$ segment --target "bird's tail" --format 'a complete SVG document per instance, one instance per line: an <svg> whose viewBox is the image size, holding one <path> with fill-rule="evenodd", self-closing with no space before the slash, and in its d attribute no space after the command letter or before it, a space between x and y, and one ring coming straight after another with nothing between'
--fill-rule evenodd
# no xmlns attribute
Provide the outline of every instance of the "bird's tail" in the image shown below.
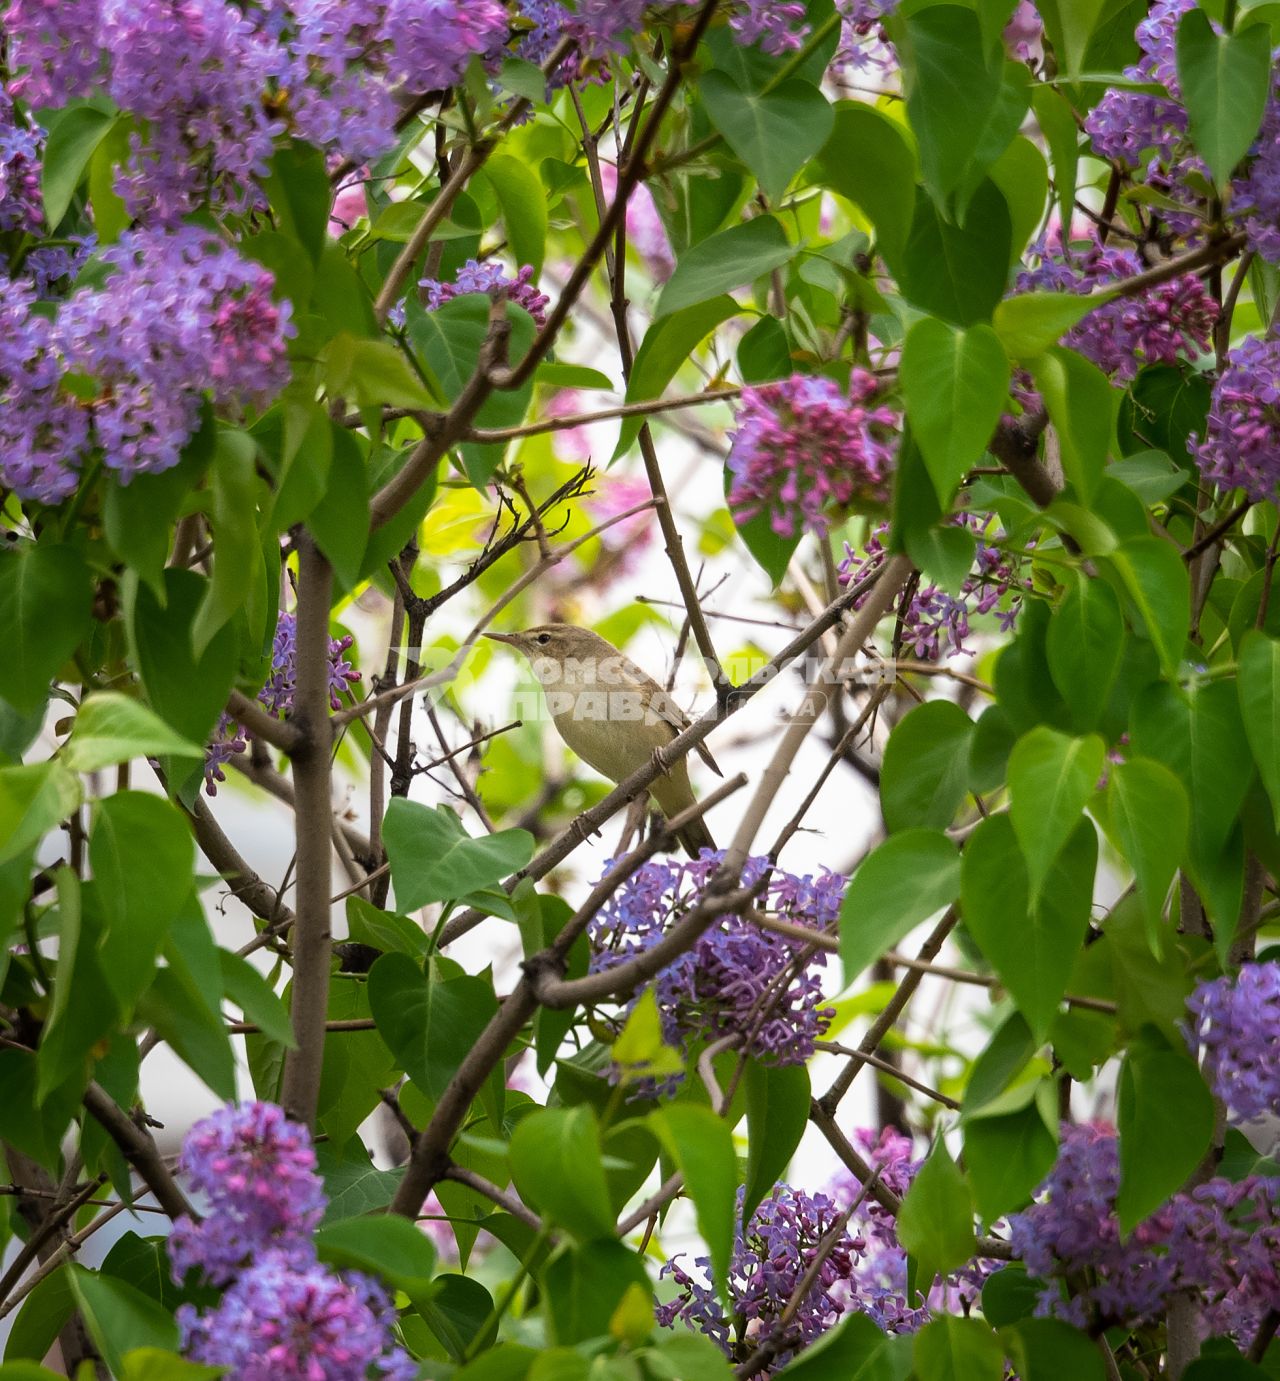
<svg viewBox="0 0 1280 1381"><path fill-rule="evenodd" d="M697 859L702 849L715 850L717 846L704 820L699 818L688 823L679 831L677 836L682 846L691 858Z"/></svg>

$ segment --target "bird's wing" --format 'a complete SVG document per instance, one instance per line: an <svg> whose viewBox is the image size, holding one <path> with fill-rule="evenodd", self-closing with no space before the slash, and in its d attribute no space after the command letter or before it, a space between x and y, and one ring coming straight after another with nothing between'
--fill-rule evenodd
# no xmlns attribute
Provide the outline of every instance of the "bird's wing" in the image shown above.
<svg viewBox="0 0 1280 1381"><path fill-rule="evenodd" d="M690 727L692 722L688 715L684 712L667 691L642 672L640 673L651 692L652 697L651 701L657 714L678 733ZM719 776L724 775L704 742L700 741L694 745L695 750L707 765Z"/></svg>

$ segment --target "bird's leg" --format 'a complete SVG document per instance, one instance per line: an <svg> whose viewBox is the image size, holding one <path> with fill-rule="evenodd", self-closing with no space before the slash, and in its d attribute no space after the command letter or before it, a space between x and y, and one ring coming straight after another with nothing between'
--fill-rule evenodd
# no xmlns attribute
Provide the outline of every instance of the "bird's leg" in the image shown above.
<svg viewBox="0 0 1280 1381"><path fill-rule="evenodd" d="M651 750L651 761L661 774L665 776L670 774L671 768L667 758L665 747L658 747Z"/></svg>

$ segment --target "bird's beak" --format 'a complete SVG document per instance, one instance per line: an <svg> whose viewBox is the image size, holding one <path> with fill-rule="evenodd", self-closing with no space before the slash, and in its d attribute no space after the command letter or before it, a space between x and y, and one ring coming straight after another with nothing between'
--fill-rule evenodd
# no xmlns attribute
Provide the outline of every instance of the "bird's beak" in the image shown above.
<svg viewBox="0 0 1280 1381"><path fill-rule="evenodd" d="M518 646L518 641L516 635L508 634L486 632L482 636L492 640L513 646Z"/></svg>

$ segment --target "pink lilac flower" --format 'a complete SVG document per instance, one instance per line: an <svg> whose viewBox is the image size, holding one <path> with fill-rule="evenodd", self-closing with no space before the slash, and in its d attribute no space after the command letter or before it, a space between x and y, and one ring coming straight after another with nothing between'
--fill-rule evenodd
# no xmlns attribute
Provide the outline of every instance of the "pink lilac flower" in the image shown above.
<svg viewBox="0 0 1280 1381"><path fill-rule="evenodd" d="M956 596L933 584L908 585L896 599L893 609L901 623L903 648L920 659L936 661L950 655L973 655L974 649L966 645L972 616L994 614L1002 632L1010 632L1021 608L1024 590L1031 588L1031 581L1022 574L1023 558L1006 553L999 545L1000 535L989 536L990 515L957 514L949 520L952 525L969 529L978 539L974 565ZM860 553L846 544L846 556L839 566L841 584L856 584L879 570L887 562L888 523L875 526ZM859 608L865 596L852 607Z"/></svg>
<svg viewBox="0 0 1280 1381"><path fill-rule="evenodd" d="M728 1312L710 1284L710 1259L695 1257L692 1270L684 1268L679 1255L664 1265L659 1275L673 1279L680 1293L655 1311L659 1325L672 1329L681 1322L709 1336L731 1359L740 1360L778 1333L782 1312L816 1256L820 1241L836 1225L840 1208L823 1193L812 1195L780 1183L755 1211L749 1223L738 1227L730 1267ZM835 1287L848 1280L865 1245L846 1230L823 1262L813 1286L803 1298L780 1343L773 1366L783 1366L797 1350L814 1341L840 1317L845 1307L835 1296ZM743 1188L738 1188L738 1220L743 1206Z"/></svg>
<svg viewBox="0 0 1280 1381"><path fill-rule="evenodd" d="M764 52L775 56L800 49L811 29L805 21L806 9L804 3L780 3L776 0L743 0L742 6L730 19L730 27L739 43L745 45L758 45Z"/></svg>
<svg viewBox="0 0 1280 1381"><path fill-rule="evenodd" d="M1213 388L1205 438L1194 448L1197 460L1206 478L1224 489L1240 488L1256 501L1268 501L1280 493L1280 340L1250 336L1228 354L1226 366Z"/></svg>
<svg viewBox="0 0 1280 1381"><path fill-rule="evenodd" d="M335 194L331 208L328 229L330 235L338 239L349 230L361 219L370 215L366 185L364 179L368 175L366 171L358 175L356 180L345 183Z"/></svg>
<svg viewBox="0 0 1280 1381"><path fill-rule="evenodd" d="M185 1356L202 1364L225 1368L228 1381L360 1381L373 1375L391 1381L411 1381L420 1368L393 1339L395 1312L385 1289L371 1278L355 1271L339 1275L313 1261L303 1265L282 1253L264 1253L228 1287L217 1307L200 1315L192 1304L181 1305L177 1314Z"/></svg>
<svg viewBox="0 0 1280 1381"><path fill-rule="evenodd" d="M1009 55L1019 61L1028 62L1037 56L1043 37L1043 23L1033 0L1019 0L1005 28L1002 37Z"/></svg>
<svg viewBox="0 0 1280 1381"><path fill-rule="evenodd" d="M692 948L659 973L653 983L666 1041L683 1049L689 1042L741 1034L746 1051L781 1065L807 1061L835 1013L823 1004L820 972L826 967L823 951L801 962L802 945L738 916L729 916L712 925ZM653 861L643 866L603 906L591 926L592 972L604 971L652 947L694 904L721 862L722 854L705 849L699 860L684 863ZM755 905L796 924L822 931L835 924L846 880L831 872L802 877L774 870ZM771 866L765 857L754 857L743 867L743 885L753 886Z"/></svg>
<svg viewBox="0 0 1280 1381"><path fill-rule="evenodd" d="M70 98L89 95L102 66L103 54L99 38L100 0L13 0L0 16L0 21L10 44L9 64L18 75L10 84L11 95L24 100L31 108L60 106Z"/></svg>
<svg viewBox="0 0 1280 1381"><path fill-rule="evenodd" d="M1113 377L1129 382L1144 364L1176 364L1183 356L1193 358L1209 350L1218 308L1201 279L1192 272L1149 288L1140 294L1113 299L1090 312L1063 337L1063 344L1080 352ZM1039 241L1030 251L1039 261L1039 267L1019 274L1016 291L1046 290L1086 294L1109 283L1138 274L1146 267L1136 250L1101 244L1096 240L1064 248L1059 239Z"/></svg>
<svg viewBox="0 0 1280 1381"><path fill-rule="evenodd" d="M271 670L257 697L260 704L272 714L284 719L292 711L297 682L296 615L288 611L279 614L273 641ZM225 711L220 718L205 754L205 784L208 795L216 795L216 784L226 780L223 768L232 758L246 750L251 734ZM336 710L342 705L341 696L361 677L344 655L354 642L350 635L330 639L328 654L328 676L331 707Z"/></svg>
<svg viewBox="0 0 1280 1381"><path fill-rule="evenodd" d="M1099 1123L1063 1126L1058 1160L1028 1209L1010 1217L1010 1240L1029 1273L1045 1282L1037 1313L1057 1316L1084 1328L1159 1320L1175 1294L1189 1294L1202 1302L1202 1330L1230 1334L1246 1346L1263 1315L1280 1301L1280 1179L1253 1175L1234 1182L1218 1176L1188 1192L1180 1192L1123 1236L1115 1208L1120 1176L1117 1136L1111 1126Z"/></svg>
<svg viewBox="0 0 1280 1381"><path fill-rule="evenodd" d="M615 558L614 575L634 571L644 552L655 539L655 528L651 510L644 510L609 527L600 536L601 545ZM651 496L649 485L643 477L597 477L597 490L585 503L595 521L603 521L648 500Z"/></svg>
<svg viewBox="0 0 1280 1381"><path fill-rule="evenodd" d="M528 311L537 326L545 325L545 311L551 300L532 284L533 270L531 265L521 266L514 278L507 275L502 265L493 260L482 262L470 258L457 272L452 283L426 278L420 280L418 286L426 295L427 310L434 311L456 297L472 293L495 295L500 291L504 292L508 300Z"/></svg>
<svg viewBox="0 0 1280 1381"><path fill-rule="evenodd" d="M788 380L742 389L728 463L731 479L727 502L739 523L765 512L774 531L783 536L796 536L802 531L826 533L828 511L862 503L880 504L887 500L896 453L895 444L900 414L877 400L881 385L870 372L854 367L847 394L832 380L821 376L794 375Z"/></svg>
<svg viewBox="0 0 1280 1381"><path fill-rule="evenodd" d="M652 194L648 187L638 182L629 195L625 216L625 229L627 241L637 252L655 283L664 283L675 269L675 256ZM602 161L600 167L602 190L606 201L612 201L616 194L618 174L617 164Z"/></svg>
<svg viewBox="0 0 1280 1381"><path fill-rule="evenodd" d="M23 499L53 504L69 496L78 486L79 472L91 448L89 412L60 388L63 372L53 321L33 313L35 289L30 282L9 280L0 272L0 482Z"/></svg>
<svg viewBox="0 0 1280 1381"><path fill-rule="evenodd" d="M168 1248L175 1279L181 1281L188 1270L199 1267L213 1284L227 1283L246 1260L268 1250L289 1254L310 1250L310 1235L322 1217L325 1201L310 1135L305 1126L289 1121L278 1106L256 1101L240 1105L229 1104L196 1124L185 1137L179 1167L192 1190L207 1201L207 1216L198 1222L188 1217L175 1223Z"/></svg>
<svg viewBox="0 0 1280 1381"><path fill-rule="evenodd" d="M1193 1051L1203 1050L1203 1069L1216 1095L1226 1104L1235 1119L1245 1121L1268 1114L1280 1114L1280 962L1246 963L1235 978L1227 976L1199 984L1187 1002L1192 1019L1188 1034Z"/></svg>

